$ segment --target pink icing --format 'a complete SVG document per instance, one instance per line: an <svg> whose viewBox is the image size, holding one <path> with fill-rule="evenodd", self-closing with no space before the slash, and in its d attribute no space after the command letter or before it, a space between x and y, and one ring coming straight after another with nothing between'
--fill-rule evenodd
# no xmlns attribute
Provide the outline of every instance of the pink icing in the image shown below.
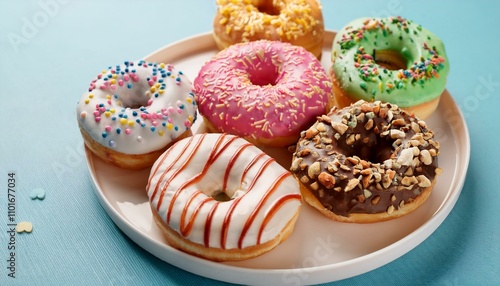
<svg viewBox="0 0 500 286"><path fill-rule="evenodd" d="M203 66L194 82L194 92L197 98L200 113L222 132L229 133L244 137L262 138L271 139L278 137L288 137L297 135L315 121L317 116L324 114L331 90L331 81L317 58L303 48L286 43L262 40L258 41L233 45L217 54Z"/></svg>

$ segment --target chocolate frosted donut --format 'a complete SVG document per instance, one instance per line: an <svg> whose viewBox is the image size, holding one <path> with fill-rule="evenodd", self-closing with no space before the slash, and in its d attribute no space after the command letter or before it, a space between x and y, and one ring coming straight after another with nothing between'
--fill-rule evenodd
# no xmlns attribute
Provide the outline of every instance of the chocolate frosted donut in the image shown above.
<svg viewBox="0 0 500 286"><path fill-rule="evenodd" d="M438 175L443 171L438 166L439 143L435 141L433 132L427 128L426 123L402 110L395 105L378 101L370 103L361 100L343 109L333 108L329 114L319 117L316 123L307 130L302 132L293 156L291 169L301 186L302 194L307 202L328 217L338 221L364 223L382 221L399 217L414 210L428 198Z"/></svg>

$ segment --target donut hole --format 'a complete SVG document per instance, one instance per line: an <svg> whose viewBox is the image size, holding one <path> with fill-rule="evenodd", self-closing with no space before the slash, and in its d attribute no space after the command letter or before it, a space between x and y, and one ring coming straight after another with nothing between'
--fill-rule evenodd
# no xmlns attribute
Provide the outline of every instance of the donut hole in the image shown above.
<svg viewBox="0 0 500 286"><path fill-rule="evenodd" d="M273 86L277 84L277 81L278 75L273 73L261 74L258 73L258 72L254 72L256 73L250 74L249 78L251 82L253 85L264 86L270 85Z"/></svg>
<svg viewBox="0 0 500 286"><path fill-rule="evenodd" d="M393 148L392 145L395 140L388 140L381 138L374 134L370 134L366 137L370 139L365 142L356 141L356 143L349 145L345 144L344 146L340 146L343 151L344 149L344 154L348 157L358 156L359 158L372 163L382 163L391 157ZM339 143L342 141L344 140L340 140Z"/></svg>
<svg viewBox="0 0 500 286"><path fill-rule="evenodd" d="M127 95L123 95L118 98L118 99L121 103L122 107L127 108L134 109L138 109L142 107L148 106L148 102L150 98L147 95L143 94L139 96L136 94L129 94Z"/></svg>
<svg viewBox="0 0 500 286"><path fill-rule="evenodd" d="M260 1L256 6L256 7L259 11L259 12L273 16L279 15L281 13L281 9L280 8L273 5L272 1Z"/></svg>
<svg viewBox="0 0 500 286"><path fill-rule="evenodd" d="M278 82L279 74L277 68L271 63L266 62L262 62L258 68L251 68L247 70L249 80L253 85L264 86L269 86L267 85L275 86Z"/></svg>
<svg viewBox="0 0 500 286"><path fill-rule="evenodd" d="M225 193L227 192L221 191L217 191L213 193L212 192L211 197L217 201L222 202L224 202L232 200L232 198L228 196L229 195Z"/></svg>
<svg viewBox="0 0 500 286"><path fill-rule="evenodd" d="M407 62L405 58L400 52L393 50L375 50L374 53L374 59L377 64L389 70L394 70L407 69Z"/></svg>

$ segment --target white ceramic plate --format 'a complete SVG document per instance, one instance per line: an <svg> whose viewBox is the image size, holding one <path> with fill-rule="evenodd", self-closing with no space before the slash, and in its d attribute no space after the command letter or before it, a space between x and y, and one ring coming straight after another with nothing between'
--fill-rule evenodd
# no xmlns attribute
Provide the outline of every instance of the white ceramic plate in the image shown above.
<svg viewBox="0 0 500 286"><path fill-rule="evenodd" d="M288 285L313 284L334 281L365 273L388 263L408 252L427 238L431 233L437 229L455 205L464 183L470 155L470 145L467 127L460 111L449 93L445 92L441 99L438 109L426 122L434 130L441 145L440 166L444 170L437 183L429 199L413 213L398 219L386 222L371 224L348 224L331 221L307 205L303 207L293 233L289 239L270 252L257 258L239 262L217 263L186 254L169 246L152 219L145 188L149 170L133 171L121 169L103 162L87 150L87 161L97 195L102 205L112 219L125 234L150 253L173 265L201 276L228 282L247 284ZM217 52L210 33L189 38L167 46L145 57L149 61L172 63L192 80L206 60ZM330 63L330 50L335 32L326 32L322 63L327 70ZM201 124L202 120L198 120L194 127L195 133L205 131ZM272 155L281 156L275 150L268 150ZM279 158L281 164L288 164L287 159Z"/></svg>

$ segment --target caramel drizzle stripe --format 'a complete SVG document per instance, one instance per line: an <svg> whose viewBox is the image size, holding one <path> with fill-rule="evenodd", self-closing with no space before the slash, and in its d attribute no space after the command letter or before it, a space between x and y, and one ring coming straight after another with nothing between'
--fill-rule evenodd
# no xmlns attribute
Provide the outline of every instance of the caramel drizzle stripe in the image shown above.
<svg viewBox="0 0 500 286"><path fill-rule="evenodd" d="M218 202L214 204L213 205L208 214L206 220L204 234L204 245L207 247L209 247L210 236L212 220L214 214L219 204L219 202Z"/></svg>
<svg viewBox="0 0 500 286"><path fill-rule="evenodd" d="M188 166L194 155L198 149L201 145L201 143L205 138L205 134L202 134L200 140L199 139L197 143L196 141L196 145L193 149L189 154L188 157L177 170L175 170L173 174L168 178L163 187L161 191L157 207L157 210L159 210L161 206L163 199L165 193L167 188L173 179L182 171ZM167 215L167 223L169 222L171 211L171 207L169 207ZM165 170L162 176L166 174L170 169L174 165L172 164L169 168ZM186 146L183 151L186 151L187 147L188 146ZM190 145L191 141L190 142L186 145Z"/></svg>
<svg viewBox="0 0 500 286"><path fill-rule="evenodd" d="M167 172L168 172L179 159L191 143L194 137L190 137L188 142L184 147L182 150L178 155L166 169L166 170L161 176L157 182L157 184L153 193L151 197L151 201L152 201L156 194L159 186ZM156 174L158 170L170 153L170 152L175 148L171 147L165 153L162 157L161 161L158 163L149 178L148 183L146 189L149 190L149 187L153 178Z"/></svg>
<svg viewBox="0 0 500 286"><path fill-rule="evenodd" d="M260 175L263 170L262 168L266 168L271 162L275 161L274 158L270 157L261 165L261 168L256 175L247 189L250 190L256 182L256 180ZM241 178L240 186L243 182L243 180L250 169L258 160L266 155L265 153L261 153L252 160L244 171L242 175L242 180Z"/></svg>
<svg viewBox="0 0 500 286"><path fill-rule="evenodd" d="M252 144L248 143L245 144L238 147L238 148L231 158L228 163L228 166L224 175L223 183L222 188L223 193L225 191L227 187L227 183L230 173L230 172L236 161L244 149L245 149L250 146L252 146Z"/></svg>
<svg viewBox="0 0 500 286"><path fill-rule="evenodd" d="M187 224L186 225L186 220L188 207L185 207L182 212L181 216L180 225L180 231L182 236L187 237L190 233L192 231L193 225L198 213L201 209L205 203L215 200L211 197L206 197L206 198L202 200L198 206L196 208L193 213L190 217ZM194 199L199 195L205 195L200 191L196 191L198 192L194 192L188 200L186 206L189 206Z"/></svg>
<svg viewBox="0 0 500 286"><path fill-rule="evenodd" d="M260 244L262 235L265 228L270 221L275 215L279 209L285 205L288 201L295 200L301 200L301 195L299 194L288 194L278 199L280 200L278 200L271 208L271 210L267 213L259 230L257 242L257 244Z"/></svg>
<svg viewBox="0 0 500 286"><path fill-rule="evenodd" d="M267 155L265 154L267 153L262 152L252 159L252 160L246 167L242 174L242 178L240 184L244 183L243 182L243 180L246 176L246 175L250 169L259 159ZM271 156L270 159L272 159Z"/></svg>
<svg viewBox="0 0 500 286"><path fill-rule="evenodd" d="M243 199L244 195L235 199L229 208L225 216L221 231L221 240L220 244L222 249L225 249L228 231L231 220L232 215L238 204ZM273 158L269 157L260 167L257 173L253 179L246 192L245 195L250 192L258 179L263 172L274 160ZM247 166L242 175L242 178L240 184L241 185L247 173L252 166L254 166L257 161L261 158L267 154L261 153L254 158Z"/></svg>
<svg viewBox="0 0 500 286"><path fill-rule="evenodd" d="M245 224L242 230L238 243L238 246L241 250L244 238L255 218L260 211L264 204L269 198L272 193L277 189L284 179L292 175L291 174L290 172L285 172L276 179L266 193L266 195L261 198L261 199L245 223Z"/></svg>

